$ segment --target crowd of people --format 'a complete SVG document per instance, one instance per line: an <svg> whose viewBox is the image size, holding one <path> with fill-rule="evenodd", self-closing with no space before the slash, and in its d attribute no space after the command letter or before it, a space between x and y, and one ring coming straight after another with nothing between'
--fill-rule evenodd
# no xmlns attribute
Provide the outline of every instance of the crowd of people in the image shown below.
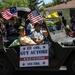
<svg viewBox="0 0 75 75"><path fill-rule="evenodd" d="M20 36L22 37L21 39L21 43L22 43L23 37L21 36L21 32L22 34L23 35L28 37L24 37L24 38L28 38L25 40L29 39L30 39L36 43L34 44L39 44L46 43L48 40L47 36L48 36L47 30L42 28L43 24L42 26L42 23L35 23L37 24L33 25L32 24L29 19L28 21L27 19L26 24L27 25L22 25L22 19L20 18L19 20L19 17L16 21L14 17L13 17L9 19L7 23L4 23L4 21L1 17L0 20L0 33L3 37L4 42L6 39L11 42L12 42ZM72 18L70 24L71 25L67 25L67 22L65 18L63 16L61 20L61 25L65 27L66 35L71 36L75 36L75 18ZM20 31L17 30L21 30L19 29L21 25L22 28L24 28L24 30ZM26 41L28 42L30 40ZM46 42L44 41L47 40ZM23 42L24 44L24 41ZM28 43L27 44L28 46Z"/></svg>
<svg viewBox="0 0 75 75"><path fill-rule="evenodd" d="M23 20L18 19L17 20L13 17L9 19L7 23L4 23L3 19L1 17L0 20L0 35L4 36L3 37L3 39L4 43L6 39L8 43L9 42L7 45L7 47L11 47L15 45L16 47L17 44L14 43L14 41L17 42L14 40L18 39L19 44L18 45L23 45L27 46L30 45L28 46L32 45L45 44L49 44L48 32L47 32L46 28L43 28L43 23L36 23L35 25L31 25L33 24L29 21L31 20L27 20L26 24L24 25L22 25L22 22L19 22ZM68 35L72 34L71 35L74 35L75 33L75 21L74 17L71 21L70 25L67 25L67 23L64 17L62 17L61 23L65 28L66 34ZM74 33L73 34L69 33L70 32ZM34 30L31 30L32 29Z"/></svg>
<svg viewBox="0 0 75 75"><path fill-rule="evenodd" d="M70 21L70 24L67 24L67 20L62 16L63 17L59 18L59 22L57 23L58 29L59 30L65 29L66 35L66 36L75 37L75 17L72 17Z"/></svg>
<svg viewBox="0 0 75 75"><path fill-rule="evenodd" d="M66 23L65 32L66 30L66 35L71 37L75 37L75 18L73 18L75 17L71 18L70 23L68 26Z"/></svg>
<svg viewBox="0 0 75 75"><path fill-rule="evenodd" d="M4 24L4 22L2 18L0 18L0 33L3 37L4 42L6 40L11 43L7 44L9 45L14 42L14 40L19 38L20 44L23 45L28 45L41 44L45 43L45 38L47 41L47 37L48 35L47 30L42 30L42 24L40 23L36 23L33 27L32 22L31 24L30 20L27 20L27 21L26 25L22 25L22 24L17 22L14 17L13 17L9 19L7 23ZM32 32L31 30L32 26L34 29Z"/></svg>

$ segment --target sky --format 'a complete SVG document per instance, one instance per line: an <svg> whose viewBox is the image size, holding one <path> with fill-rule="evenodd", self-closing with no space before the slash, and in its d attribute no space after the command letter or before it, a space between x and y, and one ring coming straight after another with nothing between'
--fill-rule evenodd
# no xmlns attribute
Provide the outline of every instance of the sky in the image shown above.
<svg viewBox="0 0 75 75"><path fill-rule="evenodd" d="M52 2L52 0L44 0L45 4L50 3L48 2Z"/></svg>

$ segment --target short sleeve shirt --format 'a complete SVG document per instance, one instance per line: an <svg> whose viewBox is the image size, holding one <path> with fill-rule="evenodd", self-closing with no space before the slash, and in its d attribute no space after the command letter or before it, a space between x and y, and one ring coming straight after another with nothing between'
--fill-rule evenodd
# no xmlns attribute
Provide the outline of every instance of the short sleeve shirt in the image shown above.
<svg viewBox="0 0 75 75"><path fill-rule="evenodd" d="M41 29L40 32L38 32L34 30L32 33L31 38L34 39L35 38L39 40L43 40L44 39L43 32Z"/></svg>
<svg viewBox="0 0 75 75"><path fill-rule="evenodd" d="M27 30L31 30L32 23L31 25L30 22L27 26Z"/></svg>

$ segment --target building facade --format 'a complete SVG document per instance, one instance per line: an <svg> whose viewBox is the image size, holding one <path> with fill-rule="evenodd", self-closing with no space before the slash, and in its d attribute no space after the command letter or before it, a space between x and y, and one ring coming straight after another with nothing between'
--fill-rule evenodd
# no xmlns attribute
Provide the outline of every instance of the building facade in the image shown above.
<svg viewBox="0 0 75 75"><path fill-rule="evenodd" d="M67 24L70 24L70 21L72 17L75 17L75 0L73 0L66 3L63 3L58 5L46 8L45 8L44 12L45 10L46 15L50 14L54 12L58 12L58 14L60 17L63 16L65 16L63 17L67 20Z"/></svg>

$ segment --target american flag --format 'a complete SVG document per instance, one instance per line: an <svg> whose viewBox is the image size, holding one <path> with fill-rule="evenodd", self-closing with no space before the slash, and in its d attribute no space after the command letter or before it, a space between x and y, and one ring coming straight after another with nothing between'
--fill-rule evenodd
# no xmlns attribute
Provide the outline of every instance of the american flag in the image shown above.
<svg viewBox="0 0 75 75"><path fill-rule="evenodd" d="M18 16L17 9L16 7L10 7L12 8L8 8L2 11L1 13L4 19L5 18L7 20L8 20L12 17L17 17Z"/></svg>
<svg viewBox="0 0 75 75"><path fill-rule="evenodd" d="M38 10L34 10L32 11L28 14L28 18L32 23L33 24L37 23L45 19L40 15L40 14Z"/></svg>

